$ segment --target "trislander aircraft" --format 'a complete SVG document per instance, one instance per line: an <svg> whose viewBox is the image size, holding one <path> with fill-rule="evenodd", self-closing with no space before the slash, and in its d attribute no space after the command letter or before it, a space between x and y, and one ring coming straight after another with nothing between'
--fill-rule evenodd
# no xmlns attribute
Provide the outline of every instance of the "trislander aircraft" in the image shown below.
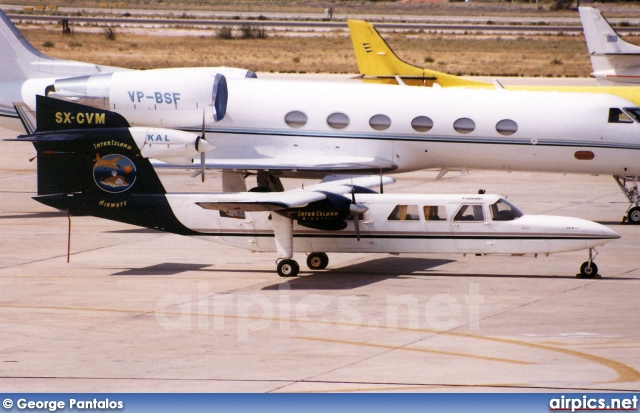
<svg viewBox="0 0 640 413"><path fill-rule="evenodd" d="M580 7L579 12L593 69L592 75L596 78L599 84L605 85L626 84L635 85L640 84L640 46L629 43L622 39L597 9L589 7Z"/></svg>
<svg viewBox="0 0 640 413"><path fill-rule="evenodd" d="M634 107L640 105L640 88L625 86L552 86L510 85L504 86L497 81L490 83L469 79L412 65L401 60L394 52L370 23L360 20L347 20L360 73L364 82L420 86L439 86L445 88L460 88L501 89L546 92L553 91L579 93L605 93L621 97L631 102ZM590 172L596 174L607 173L612 175L630 202L626 219L629 223L640 224L640 195L637 184L639 178L636 172L618 170L617 172ZM615 108L611 107L607 116L593 118L594 124L601 122L633 124L639 121L638 110L632 107L624 108ZM612 62L632 62L631 58L624 60L625 56L618 55L614 56L609 55L614 48L621 47L625 50L640 53L640 47L624 43L609 31L607 35L607 58ZM594 12L601 21L600 13L589 8L580 8L583 22L585 21L585 10L591 10L589 16L595 21ZM550 123L543 128L544 121L540 119L541 137L553 128L548 128L556 121L549 118ZM571 116L574 121L590 123L582 115L576 112ZM542 99L550 103L556 95L545 94ZM585 23L585 34L588 41L595 36L588 34L588 25ZM535 111L534 104L545 105L541 100L536 103L530 101L530 108ZM596 57L590 45L589 47L594 65ZM491 105L492 110L500 106ZM634 60L640 67L640 60ZM602 140L607 140L606 136L601 136ZM547 170L543 165L539 170ZM528 110L521 108L524 114ZM592 136L597 140L596 133ZM602 33L599 38L605 38Z"/></svg>
<svg viewBox="0 0 640 413"><path fill-rule="evenodd" d="M131 126L147 126L181 130L181 134L147 135L145 152L154 153L155 158L181 168L204 166L224 171L224 192L245 191L244 177L248 173L258 174L258 185L281 191L280 176L321 177L330 173L362 173L403 172L424 169L475 169L537 171L615 175L632 202L628 214L631 222L640 223L639 200L635 177L640 176L639 150L640 108L628 99L604 93L569 93L461 88L419 88L351 82L323 82L253 78L212 68L185 68L142 71L117 71L56 80L51 71L64 64L37 53L4 18L2 49L6 56L15 56L2 64L3 73L15 74L13 82L0 84L0 97L17 90L30 109L34 107L37 93L91 105L72 110L59 106L43 112L44 121L70 129L86 126L108 127L96 107L118 112L126 118ZM48 69L47 77L31 80L32 74ZM626 190L627 177L631 177L632 187ZM205 125L206 139L200 131Z"/></svg>
<svg viewBox="0 0 640 413"><path fill-rule="evenodd" d="M115 113L101 112L106 122L117 127L103 129L47 130L46 124L39 122L39 132L15 140L33 142L37 151L38 201L76 215L88 215L188 236L194 236L259 252L277 252L280 259L277 268L279 276L296 276L300 267L293 258L294 252L308 252L307 264L311 270L325 269L328 264L327 252L509 254L540 254L589 249L589 259L580 266L580 277L595 277L598 271L593 259L593 248L620 237L605 226L586 220L559 216L525 215L501 196L484 194L452 195L379 194L368 189L394 180L380 176L358 177L333 181L282 192L194 193L167 193L145 153L148 148L148 136L180 136L186 132L156 128L130 127L125 119ZM60 125L52 124L52 129L63 129Z"/></svg>

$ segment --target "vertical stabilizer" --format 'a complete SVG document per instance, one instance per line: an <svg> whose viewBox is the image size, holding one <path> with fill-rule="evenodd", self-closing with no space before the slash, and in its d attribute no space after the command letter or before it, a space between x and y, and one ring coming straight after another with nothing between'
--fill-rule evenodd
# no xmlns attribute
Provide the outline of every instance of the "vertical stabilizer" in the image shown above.
<svg viewBox="0 0 640 413"><path fill-rule="evenodd" d="M0 10L0 54L2 58L2 64L0 64L0 82L7 82L25 80L35 78L61 77L94 74L122 70L122 68L95 65L88 63L57 59L42 54L29 43L8 18L5 13Z"/></svg>
<svg viewBox="0 0 640 413"><path fill-rule="evenodd" d="M478 86L493 87L490 83L479 82L448 74L418 67L403 61L395 54L373 26L368 22L360 20L347 20L359 70L365 81L396 84L401 82L408 85L432 86L436 84L443 87L460 86Z"/></svg>
<svg viewBox="0 0 640 413"><path fill-rule="evenodd" d="M623 40L596 8L580 7L579 12L593 69L592 75L602 84L631 83L640 83L640 47Z"/></svg>

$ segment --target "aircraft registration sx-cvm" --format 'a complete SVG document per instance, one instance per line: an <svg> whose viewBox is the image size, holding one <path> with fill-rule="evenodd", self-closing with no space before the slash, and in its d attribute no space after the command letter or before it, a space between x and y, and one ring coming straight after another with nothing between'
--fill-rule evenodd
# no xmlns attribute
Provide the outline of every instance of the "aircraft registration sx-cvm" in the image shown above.
<svg viewBox="0 0 640 413"><path fill-rule="evenodd" d="M598 269L593 260L592 249L620 236L605 226L586 220L566 217L525 215L499 195L454 195L378 194L368 188L393 182L391 178L380 176L359 177L325 182L307 187L281 192L193 193L167 193L146 154L149 136L182 137L185 132L155 128L131 127L119 114L100 111L93 116L100 116L110 128L47 131L46 122L37 122L41 131L15 140L32 142L37 151L38 202L67 211L74 215L88 215L188 236L201 236L206 239L255 251L277 251L280 258L277 268L279 276L296 276L300 267L293 258L293 252L309 252L307 263L312 270L324 269L328 264L327 252L509 254L540 254L589 249L589 259L579 268L582 277L596 277ZM62 111L68 111L74 104L41 97L63 106ZM197 152L194 146L185 142L184 148ZM74 113L82 113L87 107L79 107ZM59 124L51 129L64 129Z"/></svg>

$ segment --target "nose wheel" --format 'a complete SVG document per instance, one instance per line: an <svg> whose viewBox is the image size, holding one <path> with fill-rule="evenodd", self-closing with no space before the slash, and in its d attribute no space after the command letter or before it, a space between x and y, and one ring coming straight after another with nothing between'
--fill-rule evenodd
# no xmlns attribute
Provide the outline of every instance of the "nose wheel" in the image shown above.
<svg viewBox="0 0 640 413"><path fill-rule="evenodd" d="M628 223L637 225L640 224L640 207L637 207L637 206L630 209L627 214L626 220Z"/></svg>
<svg viewBox="0 0 640 413"><path fill-rule="evenodd" d="M586 278L590 279L597 278L602 278L598 273L598 267L593 260L597 255L597 251L591 247L589 250L589 260L583 263L580 267L580 273L576 275L578 279L579 278ZM592 253L595 252L595 255Z"/></svg>
<svg viewBox="0 0 640 413"><path fill-rule="evenodd" d="M599 277L598 273L598 269L597 265L593 262L586 261L581 265L580 269L580 273L578 277L579 278L595 278Z"/></svg>
<svg viewBox="0 0 640 413"><path fill-rule="evenodd" d="M630 205L626 215L623 219L623 223L638 225L640 225L640 192L638 189L638 183L639 177L636 176L632 177L613 176L622 191L630 202Z"/></svg>

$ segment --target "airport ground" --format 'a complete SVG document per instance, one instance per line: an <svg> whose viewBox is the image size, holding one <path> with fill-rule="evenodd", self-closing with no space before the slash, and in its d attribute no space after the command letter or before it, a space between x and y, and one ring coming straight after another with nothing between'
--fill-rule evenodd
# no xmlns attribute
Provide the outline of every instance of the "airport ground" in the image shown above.
<svg viewBox="0 0 640 413"><path fill-rule="evenodd" d="M526 212L574 216L605 223L623 236L598 249L597 263L603 279L577 279L575 275L588 253L584 251L537 257L438 255L331 254L329 269L317 272L305 271L304 254L295 255L303 269L298 278L280 279L275 272L276 253L256 254L194 238L181 237L89 217L72 217L70 264L67 260L67 215L31 200L36 192L35 152L31 144L0 141L0 387L7 392L283 392L400 391L454 392L591 391L640 391L640 328L637 305L640 282L640 227L620 224L628 204L611 177L532 173L482 172L451 172L436 182L437 170L402 174L386 191L428 193L475 193L480 188L503 195ZM219 191L219 175L211 173L204 185L187 172L163 172L162 180L170 191ZM2 128L0 138L13 138L17 132ZM300 181L288 180L287 187L300 185Z"/></svg>

